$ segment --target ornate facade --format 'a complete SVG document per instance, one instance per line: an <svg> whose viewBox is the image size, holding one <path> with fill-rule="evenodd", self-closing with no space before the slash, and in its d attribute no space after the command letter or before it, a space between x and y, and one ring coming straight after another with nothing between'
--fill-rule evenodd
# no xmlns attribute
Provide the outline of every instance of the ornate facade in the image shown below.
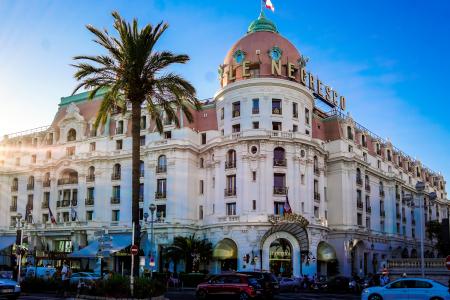
<svg viewBox="0 0 450 300"><path fill-rule="evenodd" d="M146 255L151 248L156 258L156 269L173 268L173 264L161 255L176 235L195 235L213 242L215 259L206 267L212 272L233 269L265 269L288 275L374 272L383 267L388 259L407 255L414 257L419 250L420 214L406 199L416 195L415 184L420 181L425 183L425 220L441 220L448 218L449 205L444 178L357 123L337 107L345 108L345 99L305 71L306 60L290 42L279 34L274 24L262 16L250 25L248 33L231 48L219 70L221 87L211 100L204 101L201 110L194 112L195 120L192 124L182 118L180 129L165 121L164 134L157 133L150 117L143 115L141 122L141 219L146 237L142 246ZM122 249L131 244L131 126L128 112L112 114L103 128L94 130L93 125L102 95L89 102L86 93L62 98L52 124L47 127L6 136L0 144L0 222L2 238L14 236L19 212L26 220L24 232L30 249L34 249L38 264L68 256L78 262L80 268L94 267L99 249L99 237L106 233L112 237L112 247L116 254L107 260L111 269L128 268L128 257ZM154 224L155 236L153 247L149 247L150 203L156 204ZM319 98L335 107L327 113L315 106ZM437 255L428 239L425 247L428 255ZM2 250L4 263L8 263L11 247ZM293 214L285 214L287 198ZM55 225L51 220L50 209L55 218ZM149 262L142 258L141 265Z"/></svg>

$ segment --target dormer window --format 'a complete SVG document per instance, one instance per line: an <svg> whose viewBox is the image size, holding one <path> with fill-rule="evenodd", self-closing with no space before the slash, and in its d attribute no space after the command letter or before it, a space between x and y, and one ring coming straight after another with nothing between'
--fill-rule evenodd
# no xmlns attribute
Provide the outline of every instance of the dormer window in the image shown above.
<svg viewBox="0 0 450 300"><path fill-rule="evenodd" d="M381 147L380 143L376 143L376 153L377 155L381 155Z"/></svg>
<svg viewBox="0 0 450 300"><path fill-rule="evenodd" d="M72 128L68 131L67 137L67 141L70 142L75 141L76 139L76 130Z"/></svg>
<svg viewBox="0 0 450 300"><path fill-rule="evenodd" d="M351 126L347 126L347 137L349 140L353 140L353 134Z"/></svg>
<svg viewBox="0 0 450 300"><path fill-rule="evenodd" d="M388 149L387 152L387 157L388 161L392 161L391 151Z"/></svg>
<svg viewBox="0 0 450 300"><path fill-rule="evenodd" d="M363 134L361 137L361 142L363 147L367 147L367 140L365 135Z"/></svg>

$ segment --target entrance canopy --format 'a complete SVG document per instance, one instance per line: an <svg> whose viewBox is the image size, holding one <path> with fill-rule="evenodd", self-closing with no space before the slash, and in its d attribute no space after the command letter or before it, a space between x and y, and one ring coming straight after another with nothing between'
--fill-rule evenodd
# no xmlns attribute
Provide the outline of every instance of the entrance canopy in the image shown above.
<svg viewBox="0 0 450 300"><path fill-rule="evenodd" d="M334 248L329 244L325 242L320 242L317 249L317 259L318 261L329 262L336 260L336 253Z"/></svg>
<svg viewBox="0 0 450 300"><path fill-rule="evenodd" d="M216 259L220 260L233 259L237 259L237 246L233 240L229 239L222 239L216 246L213 251L213 257Z"/></svg>
<svg viewBox="0 0 450 300"><path fill-rule="evenodd" d="M110 254L117 252L131 245L131 233L126 233L124 234L111 234L112 241L111 242L111 246L108 250ZM72 253L67 257L74 258L93 258L97 257L97 255L100 249L100 244L98 240L93 240L89 245L78 251Z"/></svg>
<svg viewBox="0 0 450 300"><path fill-rule="evenodd" d="M16 236L0 236L0 250L1 250L10 246L15 243L16 239Z"/></svg>

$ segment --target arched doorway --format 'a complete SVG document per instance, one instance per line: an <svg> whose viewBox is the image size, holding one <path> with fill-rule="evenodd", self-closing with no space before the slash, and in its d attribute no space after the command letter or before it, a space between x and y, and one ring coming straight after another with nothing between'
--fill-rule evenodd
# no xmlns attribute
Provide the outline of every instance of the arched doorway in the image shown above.
<svg viewBox="0 0 450 300"><path fill-rule="evenodd" d="M227 238L222 240L214 247L213 254L213 258L217 260L219 264L220 271L237 271L237 244L232 240Z"/></svg>
<svg viewBox="0 0 450 300"><path fill-rule="evenodd" d="M354 241L353 242L353 246L351 252L351 257L352 263L351 261L352 269L352 274L356 274L360 276L362 276L368 273L368 253L365 246L364 242L361 240L356 240Z"/></svg>
<svg viewBox="0 0 450 300"><path fill-rule="evenodd" d="M270 244L269 253L269 261L270 271L277 276L291 277L293 273L292 254L292 246L288 240L283 238L279 238L275 240Z"/></svg>
<svg viewBox="0 0 450 300"><path fill-rule="evenodd" d="M317 274L320 275L332 276L337 274L338 270L337 269L337 258L335 249L331 245L323 241L318 244L317 251Z"/></svg>

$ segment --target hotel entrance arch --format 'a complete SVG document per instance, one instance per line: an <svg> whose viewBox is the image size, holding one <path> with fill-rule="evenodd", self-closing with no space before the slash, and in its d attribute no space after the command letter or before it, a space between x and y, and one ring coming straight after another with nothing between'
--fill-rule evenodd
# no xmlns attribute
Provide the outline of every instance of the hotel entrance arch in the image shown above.
<svg viewBox="0 0 450 300"><path fill-rule="evenodd" d="M270 271L277 276L287 277L291 277L293 273L292 266L292 247L289 241L283 238L279 238L272 242L269 249L269 263Z"/></svg>
<svg viewBox="0 0 450 300"><path fill-rule="evenodd" d="M218 244L214 247L213 254L213 258L217 260L219 264L220 271L237 271L237 254L238 252L236 243L230 239L226 238L216 243Z"/></svg>

